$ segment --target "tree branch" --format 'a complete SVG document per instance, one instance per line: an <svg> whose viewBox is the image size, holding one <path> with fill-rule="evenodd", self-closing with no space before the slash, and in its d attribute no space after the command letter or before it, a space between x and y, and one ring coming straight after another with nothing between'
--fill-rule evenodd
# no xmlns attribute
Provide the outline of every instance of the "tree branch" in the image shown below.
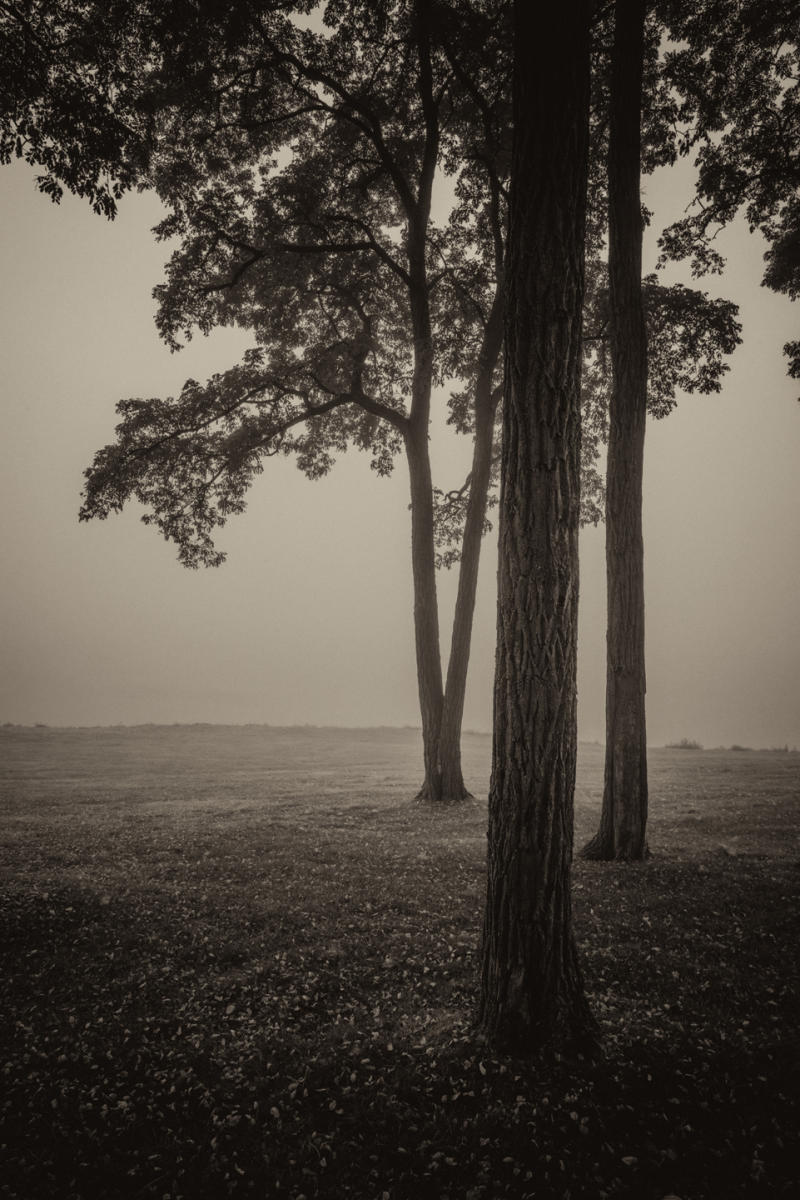
<svg viewBox="0 0 800 1200"><path fill-rule="evenodd" d="M286 252L306 254L347 253L368 250L373 252L396 274L407 284L410 282L409 274L378 242L372 238L362 241L305 243L275 242L275 247Z"/></svg>
<svg viewBox="0 0 800 1200"><path fill-rule="evenodd" d="M328 72L321 68L305 62L289 50L275 45L262 29L262 39L271 52L292 66L302 78L322 85L353 112L348 112L327 104L318 97L320 105L335 118L345 120L359 128L373 144L396 189L400 200L407 214L411 215L415 209L416 203L408 181L386 146L380 121L374 111L364 102L363 98L352 93ZM355 113L361 114L361 120L356 119Z"/></svg>

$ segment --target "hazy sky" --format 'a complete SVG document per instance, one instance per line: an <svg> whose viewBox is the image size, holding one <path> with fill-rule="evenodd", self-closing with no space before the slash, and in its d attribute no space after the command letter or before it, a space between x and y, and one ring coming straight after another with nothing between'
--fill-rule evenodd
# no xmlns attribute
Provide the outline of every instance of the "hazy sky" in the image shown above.
<svg viewBox="0 0 800 1200"><path fill-rule="evenodd" d="M196 340L172 356L157 339L152 293L168 253L149 233L160 212L154 197L128 196L112 224L69 195L58 208L35 190L30 169L15 165L0 169L0 324L4 344L0 413L0 545L4 581L0 619L0 722L66 724L212 721L365 725L419 723L412 633L408 488L403 459L388 482L373 475L364 456L351 450L324 481L309 483L289 460L271 459L252 492L247 514L234 518L219 539L229 558L219 570L187 571L178 564L174 547L141 523L134 508L103 523L77 524L83 471L99 447L112 439L117 398L174 394L189 375L201 379L236 362L251 339L231 330ZM667 420L647 426L645 522L649 742L656 744L686 736L706 744L800 745L800 406L800 382L786 379L781 347L797 330L797 309L760 287L763 246L738 226L721 243L730 260L728 275L701 285L740 303L745 335L720 396L684 398ZM581 738L601 739L604 731L605 570L602 528L582 535L579 721ZM495 534L485 542L464 727L490 728L495 622ZM463 479L465 442L437 432L434 445L437 482L448 488ZM662 225L686 203L673 174L647 183L646 201ZM448 645L455 577L445 572L441 590L443 645Z"/></svg>

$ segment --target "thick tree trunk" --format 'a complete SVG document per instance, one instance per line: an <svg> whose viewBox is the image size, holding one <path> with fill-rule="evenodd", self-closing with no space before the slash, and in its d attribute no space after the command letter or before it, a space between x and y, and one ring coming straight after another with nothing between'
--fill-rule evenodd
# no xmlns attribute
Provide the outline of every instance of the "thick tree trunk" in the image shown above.
<svg viewBox="0 0 800 1200"><path fill-rule="evenodd" d="M479 1024L494 1045L516 1053L580 1046L592 1040L594 1028L585 998L572 930L570 886L576 746L576 653L577 645L581 320L584 278L584 238L588 147L589 55L589 3L555 5L544 19L537 7L518 0L515 6L514 138L507 269L506 380L504 408L493 763L489 805L487 897L484 924Z"/></svg>
<svg viewBox="0 0 800 1200"><path fill-rule="evenodd" d="M497 402L493 394L493 376L502 345L503 304L499 288L485 334L475 392L475 435L470 485L460 561L457 593L445 691L440 744L440 755L443 798L452 801L467 797L461 766L461 733L481 549L491 476L494 424Z"/></svg>
<svg viewBox="0 0 800 1200"><path fill-rule="evenodd" d="M645 704L644 592L642 520L642 483L647 393L647 345L641 281L643 227L640 194L640 126L645 0L617 0L612 72L609 159L609 238L610 326L613 380L610 406L606 512L606 550L608 610L606 720L606 751L603 801L599 832L581 851L585 858L639 860L647 856L646 828L648 799Z"/></svg>

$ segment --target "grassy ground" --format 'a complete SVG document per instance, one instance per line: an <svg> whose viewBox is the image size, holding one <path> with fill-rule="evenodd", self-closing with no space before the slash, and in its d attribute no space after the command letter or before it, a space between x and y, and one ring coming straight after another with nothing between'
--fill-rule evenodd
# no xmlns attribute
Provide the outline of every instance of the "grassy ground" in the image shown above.
<svg viewBox="0 0 800 1200"><path fill-rule="evenodd" d="M547 1069L494 1057L471 1031L484 878L485 802L439 812L409 803L419 779L419 745L415 732L153 727L128 730L0 730L4 818L0 930L2 977L0 1196L32 1200L247 1196L467 1200L628 1197L643 1200L797 1196L800 1061L797 1023L800 754L676 750L651 752L651 861L643 867L575 863L575 917L589 995L605 1036L602 1061ZM601 791L601 748L581 747L576 814L578 843L594 832ZM477 796L486 794L490 739L470 734L464 760Z"/></svg>

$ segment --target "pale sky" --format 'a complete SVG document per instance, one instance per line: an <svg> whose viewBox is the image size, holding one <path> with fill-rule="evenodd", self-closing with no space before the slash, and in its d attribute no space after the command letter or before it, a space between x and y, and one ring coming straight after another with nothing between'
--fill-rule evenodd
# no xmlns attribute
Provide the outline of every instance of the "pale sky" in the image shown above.
<svg viewBox="0 0 800 1200"><path fill-rule="evenodd" d="M4 343L0 402L0 547L4 579L0 611L0 722L76 725L191 722L370 725L419 725L412 630L408 482L402 458L389 481L377 477L354 449L321 482L309 483L288 459L270 459L252 491L248 509L220 534L229 560L217 570L188 571L178 564L174 547L140 522L134 508L105 522L77 523L83 471L99 447L112 440L117 398L174 394L189 375L200 379L234 364L252 340L241 332L221 331L172 356L157 339L152 294L168 252L149 233L160 212L153 196L127 196L112 224L69 195L58 208L36 191L28 167L0 167L0 326ZM727 276L701 285L740 303L745 335L719 397L686 397L666 420L648 425L645 478L645 531L649 742L654 745L689 736L707 745L800 746L800 474L800 381L787 380L781 347L797 333L797 309L760 287L763 246L739 226L720 245L731 260ZM582 535L579 731L583 739L604 738L605 573L602 527ZM490 729L495 625L495 533L484 550L464 725L468 729ZM437 481L447 488L461 481L466 445L438 432L434 444ZM678 177L663 173L647 184L646 201L662 224L681 212ZM455 577L451 571L441 577L442 645L448 645Z"/></svg>

